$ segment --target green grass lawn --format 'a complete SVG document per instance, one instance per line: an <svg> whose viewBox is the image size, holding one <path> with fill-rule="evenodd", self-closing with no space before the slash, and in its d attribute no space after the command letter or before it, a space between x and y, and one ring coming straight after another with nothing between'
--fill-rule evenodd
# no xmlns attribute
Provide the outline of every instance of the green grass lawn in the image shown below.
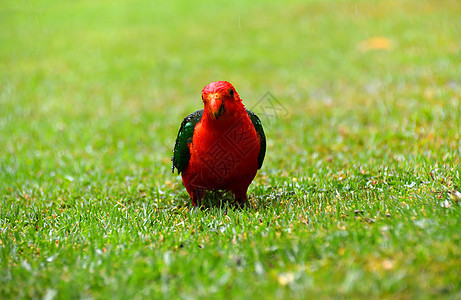
<svg viewBox="0 0 461 300"><path fill-rule="evenodd" d="M229 2L143 1L1 1L0 10L0 298L145 298L339 298L343 297L424 298L461 298L461 16L461 2L456 0L372 1L235 1ZM249 189L250 209L236 210L218 195L208 197L208 209L195 211L177 173L172 175L170 158L182 117L202 107L200 92L205 85L216 80L230 80L246 103L261 117L269 141L265 162Z"/></svg>

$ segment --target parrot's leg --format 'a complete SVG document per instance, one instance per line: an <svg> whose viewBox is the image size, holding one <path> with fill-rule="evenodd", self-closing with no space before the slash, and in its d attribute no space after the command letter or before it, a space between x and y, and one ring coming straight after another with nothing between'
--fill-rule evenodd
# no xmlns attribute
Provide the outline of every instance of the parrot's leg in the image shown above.
<svg viewBox="0 0 461 300"><path fill-rule="evenodd" d="M204 194L204 190L199 188L194 188L194 189L191 194L192 205L195 207L200 207L201 205L201 200Z"/></svg>
<svg viewBox="0 0 461 300"><path fill-rule="evenodd" d="M238 206L240 208L244 208L248 201L246 191L242 191L244 192L238 192L234 193L236 202L236 206Z"/></svg>

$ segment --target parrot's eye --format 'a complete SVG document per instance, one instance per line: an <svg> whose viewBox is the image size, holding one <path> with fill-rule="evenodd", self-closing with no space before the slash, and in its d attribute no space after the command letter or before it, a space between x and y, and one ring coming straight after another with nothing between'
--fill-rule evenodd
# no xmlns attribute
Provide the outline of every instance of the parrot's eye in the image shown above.
<svg viewBox="0 0 461 300"><path fill-rule="evenodd" d="M234 97L234 90L231 88L229 91L230 96L233 97Z"/></svg>

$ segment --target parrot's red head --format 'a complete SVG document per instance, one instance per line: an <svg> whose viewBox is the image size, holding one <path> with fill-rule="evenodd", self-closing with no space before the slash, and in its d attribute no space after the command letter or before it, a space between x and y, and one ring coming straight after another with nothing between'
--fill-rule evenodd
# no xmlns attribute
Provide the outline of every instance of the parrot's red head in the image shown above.
<svg viewBox="0 0 461 300"><path fill-rule="evenodd" d="M240 98L237 92L233 86L229 82L225 81L219 81L208 84L202 91L202 99L204 103L204 110L208 115L214 119L217 119L228 114L236 111L243 106Z"/></svg>

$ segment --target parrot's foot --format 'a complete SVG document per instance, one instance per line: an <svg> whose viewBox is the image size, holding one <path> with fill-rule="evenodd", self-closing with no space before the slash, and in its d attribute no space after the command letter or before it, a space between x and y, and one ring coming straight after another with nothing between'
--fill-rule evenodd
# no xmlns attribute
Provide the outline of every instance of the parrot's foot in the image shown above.
<svg viewBox="0 0 461 300"><path fill-rule="evenodd" d="M242 209L248 206L248 202L246 193L242 194L244 195L240 194L241 195L235 194L235 206L238 208Z"/></svg>
<svg viewBox="0 0 461 300"><path fill-rule="evenodd" d="M192 204L195 207L201 207L201 200L204 194L204 191L200 189L196 189L189 195L191 196Z"/></svg>

